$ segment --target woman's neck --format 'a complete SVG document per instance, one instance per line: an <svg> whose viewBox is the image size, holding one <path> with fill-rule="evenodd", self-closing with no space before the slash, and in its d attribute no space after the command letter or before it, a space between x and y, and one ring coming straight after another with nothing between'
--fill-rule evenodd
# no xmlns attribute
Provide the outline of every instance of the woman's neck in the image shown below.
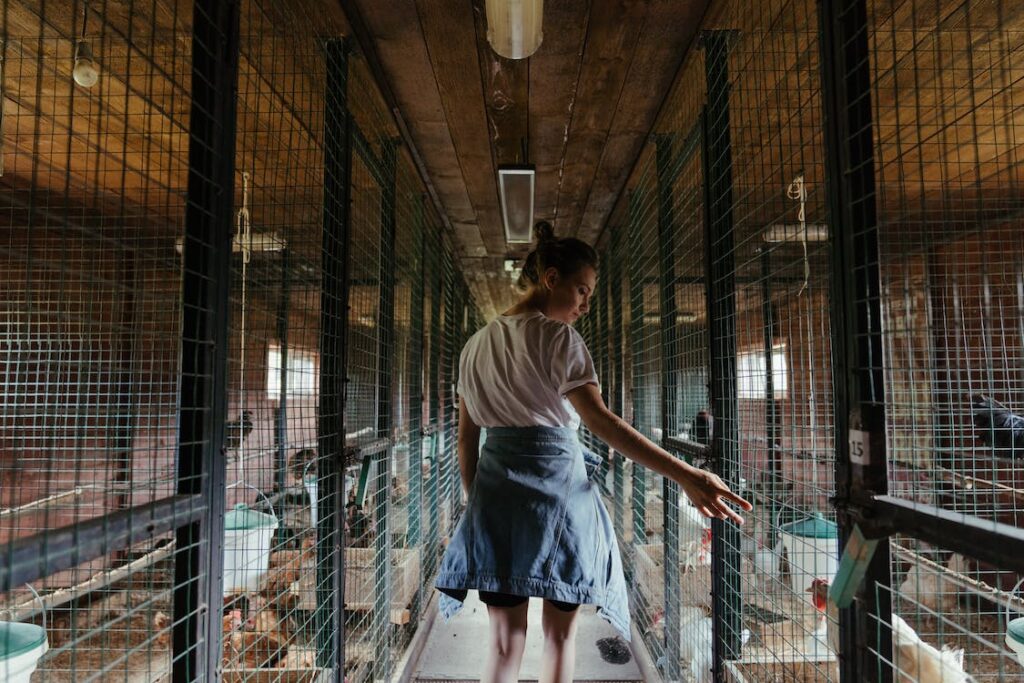
<svg viewBox="0 0 1024 683"><path fill-rule="evenodd" d="M526 312L538 311L544 314L547 301L541 296L534 294L529 294L503 313L503 315L515 315Z"/></svg>

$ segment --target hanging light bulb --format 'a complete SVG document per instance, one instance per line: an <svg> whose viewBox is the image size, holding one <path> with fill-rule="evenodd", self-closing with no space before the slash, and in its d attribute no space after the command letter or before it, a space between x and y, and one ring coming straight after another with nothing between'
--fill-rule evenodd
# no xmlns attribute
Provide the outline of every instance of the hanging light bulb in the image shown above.
<svg viewBox="0 0 1024 683"><path fill-rule="evenodd" d="M543 0L486 0L485 9L487 24L487 40L497 54L510 59L520 59L530 57L539 47L543 38L542 26L543 12Z"/></svg>
<svg viewBox="0 0 1024 683"><path fill-rule="evenodd" d="M89 43L85 40L80 40L76 42L73 76L76 83L81 86L87 88L91 87L97 82L99 75L99 69L95 63Z"/></svg>

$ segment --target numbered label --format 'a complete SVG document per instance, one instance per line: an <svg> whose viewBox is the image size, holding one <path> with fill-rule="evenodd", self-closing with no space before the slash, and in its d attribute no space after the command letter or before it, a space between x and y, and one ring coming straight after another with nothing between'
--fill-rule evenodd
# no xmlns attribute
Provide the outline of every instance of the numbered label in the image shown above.
<svg viewBox="0 0 1024 683"><path fill-rule="evenodd" d="M849 435L849 444L850 460L853 464L862 465L869 465L871 461L870 452L869 433L859 430L850 430Z"/></svg>

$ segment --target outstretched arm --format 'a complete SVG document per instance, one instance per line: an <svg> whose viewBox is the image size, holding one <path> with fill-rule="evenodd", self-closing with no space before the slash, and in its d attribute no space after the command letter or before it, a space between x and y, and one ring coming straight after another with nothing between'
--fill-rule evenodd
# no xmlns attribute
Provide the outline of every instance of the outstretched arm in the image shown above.
<svg viewBox="0 0 1024 683"><path fill-rule="evenodd" d="M465 400L459 400L460 408L458 434L458 452L461 477L463 485L467 495L475 478L479 453L479 443L481 428L473 422L466 407Z"/></svg>
<svg viewBox="0 0 1024 683"><path fill-rule="evenodd" d="M586 384L569 391L566 395L589 430L615 450L643 466L679 483L700 513L708 517L728 518L742 524L744 518L725 504L730 501L745 510L753 509L751 504L730 490L720 478L712 473L696 468L677 458L655 444L606 407L597 386L593 384Z"/></svg>

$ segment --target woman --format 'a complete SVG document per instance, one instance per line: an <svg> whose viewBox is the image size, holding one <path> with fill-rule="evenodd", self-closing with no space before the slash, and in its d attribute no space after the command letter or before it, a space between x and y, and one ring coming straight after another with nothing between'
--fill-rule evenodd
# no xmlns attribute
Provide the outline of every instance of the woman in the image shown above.
<svg viewBox="0 0 1024 683"><path fill-rule="evenodd" d="M587 479L583 452L575 434L581 422L612 448L644 466L676 481L704 516L744 521L726 502L750 509L750 504L732 492L717 476L686 464L648 440L604 406L593 361L580 334L571 325L588 311L597 276L597 253L581 240L554 237L550 224L543 222L534 227L539 243L526 260L519 283L526 293L518 303L472 336L461 353L458 392L461 397L458 444L462 481L468 493L467 508L445 551L437 580L441 612L447 621L460 609L469 589L478 590L490 616L490 650L481 679L488 683L517 681L525 642L528 596L544 597L542 620L545 642L540 682L572 681L574 668L576 624L579 604L590 604L629 641L630 629L626 587L613 527L596 487ZM486 428L486 440L478 453L481 428Z"/></svg>

